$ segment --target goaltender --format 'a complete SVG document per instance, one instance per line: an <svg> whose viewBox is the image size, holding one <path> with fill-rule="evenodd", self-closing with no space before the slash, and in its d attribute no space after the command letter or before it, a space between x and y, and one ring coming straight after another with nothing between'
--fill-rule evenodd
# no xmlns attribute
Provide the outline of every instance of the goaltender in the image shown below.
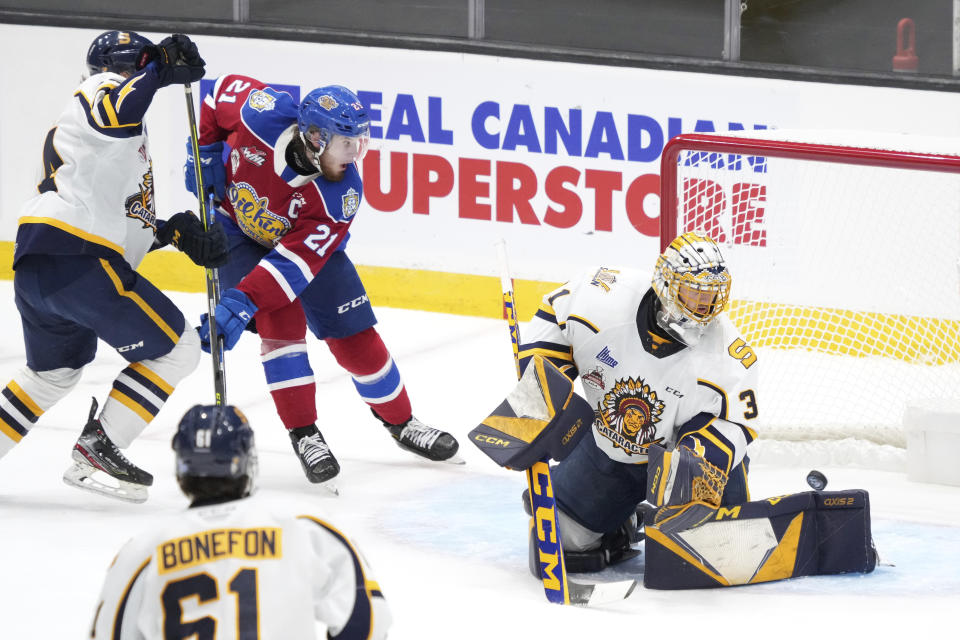
<svg viewBox="0 0 960 640"><path fill-rule="evenodd" d="M597 268L545 295L518 351L524 373L516 390L474 432L530 443L523 456L512 455L511 469L518 459L538 460L557 439L546 432L558 424L567 429L574 421L569 414L575 411L593 426L551 471L566 569L571 573L595 571L637 554L638 520L645 520L644 586L655 588L698 588L753 583L805 575L872 571L877 561L870 533L869 504L867 491L809 492L749 502L747 446L756 438L755 424L760 414L757 387L758 358L724 311L730 298L731 276L719 247L711 238L691 231L676 238L658 258L652 276L630 269ZM586 399L574 395L536 437L518 426L525 412L510 399L540 397L549 405L557 389L546 395L539 379L546 368L563 373L570 382L580 376ZM496 438L474 438L473 442L503 465L502 456L488 450ZM535 545L531 545L531 570L540 577Z"/></svg>

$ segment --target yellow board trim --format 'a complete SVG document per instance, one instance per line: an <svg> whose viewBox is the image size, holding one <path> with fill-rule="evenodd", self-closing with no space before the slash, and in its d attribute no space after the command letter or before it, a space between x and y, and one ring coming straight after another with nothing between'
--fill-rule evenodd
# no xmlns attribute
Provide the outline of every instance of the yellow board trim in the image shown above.
<svg viewBox="0 0 960 640"><path fill-rule="evenodd" d="M44 412L15 381L10 381L7 387L34 415L34 417L39 418Z"/></svg>
<svg viewBox="0 0 960 640"><path fill-rule="evenodd" d="M866 357L879 355L902 361L933 365L960 362L960 320L890 314L871 313L734 300L730 302L729 314L751 346L812 350L827 354ZM420 310L477 317L502 318L502 294L499 277L387 267L356 265L373 306ZM182 253L171 250L159 250L148 254L137 271L162 290L200 293L205 291L204 270L194 264ZM514 279L514 296L518 321L528 322L540 306L543 296L559 287L563 283ZM12 279L13 242L0 240L0 279ZM793 325L789 339L778 341L764 332L779 318L789 318ZM865 343L858 349L851 326L871 326ZM65 229L77 236L121 252L121 248L101 238ZM903 335L906 340L892 343L882 340L882 335ZM54 224L45 218L28 221ZM934 354L925 360L921 354Z"/></svg>
<svg viewBox="0 0 960 640"><path fill-rule="evenodd" d="M124 289L119 277L106 260L100 259L101 265L114 285L117 291L121 296L126 297L132 301L143 310L146 315L171 339L174 344L177 344L179 340L179 335L136 293Z"/></svg>

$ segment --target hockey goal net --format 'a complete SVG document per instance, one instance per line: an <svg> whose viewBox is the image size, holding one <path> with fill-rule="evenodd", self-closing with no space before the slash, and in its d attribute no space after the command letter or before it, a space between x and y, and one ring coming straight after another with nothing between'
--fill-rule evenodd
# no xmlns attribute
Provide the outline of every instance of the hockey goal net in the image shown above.
<svg viewBox="0 0 960 640"><path fill-rule="evenodd" d="M733 282L730 315L761 357L759 430L762 438L795 442L855 440L882 447L906 447L902 420L906 406L929 399L960 398L960 143L956 140L832 131L794 132L771 130L712 135L686 134L673 139L664 150L661 171L661 248L681 232L699 230L719 242L729 262Z"/></svg>

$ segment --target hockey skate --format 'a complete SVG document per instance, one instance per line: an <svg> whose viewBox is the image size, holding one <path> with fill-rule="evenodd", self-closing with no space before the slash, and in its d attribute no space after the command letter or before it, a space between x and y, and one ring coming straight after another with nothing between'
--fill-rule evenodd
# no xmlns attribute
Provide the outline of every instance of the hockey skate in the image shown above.
<svg viewBox="0 0 960 640"><path fill-rule="evenodd" d="M335 477L339 474L340 466L320 432L315 425L289 430L292 445L300 461L307 479L312 483L320 484L335 495L339 495L335 480Z"/></svg>
<svg viewBox="0 0 960 640"><path fill-rule="evenodd" d="M66 484L102 495L130 502L141 503L147 499L147 489L153 482L152 475L134 465L120 451L103 430L100 421L95 418L98 407L98 403L94 397L87 422L72 452L73 465L64 472L63 479ZM101 474L108 476L113 480L111 484L103 483Z"/></svg>
<svg viewBox="0 0 960 640"><path fill-rule="evenodd" d="M464 464L464 460L456 455L459 448L458 442L452 435L426 425L413 416L403 424L397 425L391 425L378 416L381 421L401 448L433 461L440 461L455 464Z"/></svg>

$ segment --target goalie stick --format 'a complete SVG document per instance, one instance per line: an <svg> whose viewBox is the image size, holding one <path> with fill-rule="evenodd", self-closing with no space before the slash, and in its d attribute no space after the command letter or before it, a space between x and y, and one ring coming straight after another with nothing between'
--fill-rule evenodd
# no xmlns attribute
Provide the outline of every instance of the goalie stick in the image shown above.
<svg viewBox="0 0 960 640"><path fill-rule="evenodd" d="M210 343L213 368L215 403L218 407L226 406L226 393L225 368L222 342L219 338L215 321L215 312L220 296L220 290L218 268L208 266L205 270ZM198 132L191 83L185 83L184 88L190 133L192 155L194 160L195 182L197 189L199 216L206 232L213 223L212 207L208 207L205 197L199 151Z"/></svg>
<svg viewBox="0 0 960 640"><path fill-rule="evenodd" d="M541 578L547 599L555 604L595 605L624 599L632 593L638 584L638 580L630 580L591 584L575 582L568 579L561 543L556 506L550 474L549 457L544 457L525 471L531 504L530 529L536 532L536 542ZM503 312L504 319L508 322L517 376L521 375L519 354L520 338L513 283L508 266L505 240L496 242L501 281Z"/></svg>

